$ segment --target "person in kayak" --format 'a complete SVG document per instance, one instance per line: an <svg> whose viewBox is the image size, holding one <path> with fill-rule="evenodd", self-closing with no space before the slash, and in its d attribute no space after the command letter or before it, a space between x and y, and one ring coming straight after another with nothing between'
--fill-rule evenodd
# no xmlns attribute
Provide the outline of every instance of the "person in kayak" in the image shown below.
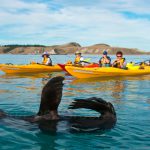
<svg viewBox="0 0 150 150"><path fill-rule="evenodd" d="M50 57L49 56L48 52L44 52L42 55L43 58L42 63L42 64L52 66L52 61Z"/></svg>
<svg viewBox="0 0 150 150"><path fill-rule="evenodd" d="M104 50L103 55L100 59L99 62L99 66L102 67L110 67L111 62L111 58L108 56L107 55L107 51L105 51Z"/></svg>
<svg viewBox="0 0 150 150"><path fill-rule="evenodd" d="M120 51L119 50L116 54L117 59L113 62L112 67L120 68L125 69L126 67L126 62L124 57L123 59L123 53Z"/></svg>
<svg viewBox="0 0 150 150"><path fill-rule="evenodd" d="M83 67L84 63L83 60L84 62L84 58L82 56L81 52L77 51L75 54L76 57L75 58L74 64L77 65L82 65Z"/></svg>

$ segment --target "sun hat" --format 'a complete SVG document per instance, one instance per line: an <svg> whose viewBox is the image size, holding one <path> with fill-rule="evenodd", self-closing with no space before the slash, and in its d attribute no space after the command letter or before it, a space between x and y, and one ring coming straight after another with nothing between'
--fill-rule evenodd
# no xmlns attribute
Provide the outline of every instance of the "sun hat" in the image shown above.
<svg viewBox="0 0 150 150"><path fill-rule="evenodd" d="M75 55L80 54L82 53L78 51L77 52L76 50Z"/></svg>
<svg viewBox="0 0 150 150"><path fill-rule="evenodd" d="M103 51L103 55L107 55L107 51Z"/></svg>
<svg viewBox="0 0 150 150"><path fill-rule="evenodd" d="M42 55L43 58L44 56L45 55L49 56L49 53L48 52L44 52Z"/></svg>

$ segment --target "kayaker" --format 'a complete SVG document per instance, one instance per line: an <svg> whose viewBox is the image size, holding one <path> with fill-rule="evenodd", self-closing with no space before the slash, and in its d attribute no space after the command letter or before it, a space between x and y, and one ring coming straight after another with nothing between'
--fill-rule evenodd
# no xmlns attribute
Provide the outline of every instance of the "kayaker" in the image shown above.
<svg viewBox="0 0 150 150"><path fill-rule="evenodd" d="M150 60L146 60L148 61L141 62L140 65L146 66L150 66Z"/></svg>
<svg viewBox="0 0 150 150"><path fill-rule="evenodd" d="M108 56L106 55L108 54L106 50L105 52L104 50L103 55L100 59L99 62L99 66L102 67L109 67L111 63L111 58Z"/></svg>
<svg viewBox="0 0 150 150"><path fill-rule="evenodd" d="M76 57L75 58L74 64L77 65L84 65L84 61L83 63L84 59L82 56L81 52L77 51L75 54Z"/></svg>
<svg viewBox="0 0 150 150"><path fill-rule="evenodd" d="M125 69L126 67L125 57L124 59L123 57L123 53L120 51L119 50L116 54L117 59L114 61L112 65L113 67Z"/></svg>
<svg viewBox="0 0 150 150"><path fill-rule="evenodd" d="M42 55L43 58L42 63L42 64L52 66L52 61L50 57L49 56L48 52L44 52Z"/></svg>

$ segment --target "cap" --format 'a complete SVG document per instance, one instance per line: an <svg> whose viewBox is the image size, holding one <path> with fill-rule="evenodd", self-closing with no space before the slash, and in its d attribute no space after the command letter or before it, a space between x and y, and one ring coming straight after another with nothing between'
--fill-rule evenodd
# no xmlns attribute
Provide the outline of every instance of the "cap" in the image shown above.
<svg viewBox="0 0 150 150"><path fill-rule="evenodd" d="M42 55L43 58L44 56L45 55L49 56L49 53L48 52L44 52Z"/></svg>
<svg viewBox="0 0 150 150"><path fill-rule="evenodd" d="M104 50L103 55L107 55L107 51L105 51Z"/></svg>

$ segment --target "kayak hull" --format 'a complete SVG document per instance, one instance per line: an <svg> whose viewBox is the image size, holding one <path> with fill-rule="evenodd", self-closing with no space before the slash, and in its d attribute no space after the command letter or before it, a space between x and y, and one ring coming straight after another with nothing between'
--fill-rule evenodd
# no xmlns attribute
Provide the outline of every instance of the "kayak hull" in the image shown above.
<svg viewBox="0 0 150 150"><path fill-rule="evenodd" d="M19 73L39 73L54 72L58 72L63 70L57 65L51 66L42 65L38 64L30 64L28 65L3 65L0 69L4 72L8 74Z"/></svg>
<svg viewBox="0 0 150 150"><path fill-rule="evenodd" d="M117 68L109 67L105 67L89 68L76 67L70 66L66 66L65 69L73 76L77 78L93 78L106 77L123 76L130 76L143 75L150 74L150 67L146 67L145 69L141 69L127 70Z"/></svg>
<svg viewBox="0 0 150 150"><path fill-rule="evenodd" d="M12 66L14 64L8 63L6 64L0 64L0 69L5 66Z"/></svg>

